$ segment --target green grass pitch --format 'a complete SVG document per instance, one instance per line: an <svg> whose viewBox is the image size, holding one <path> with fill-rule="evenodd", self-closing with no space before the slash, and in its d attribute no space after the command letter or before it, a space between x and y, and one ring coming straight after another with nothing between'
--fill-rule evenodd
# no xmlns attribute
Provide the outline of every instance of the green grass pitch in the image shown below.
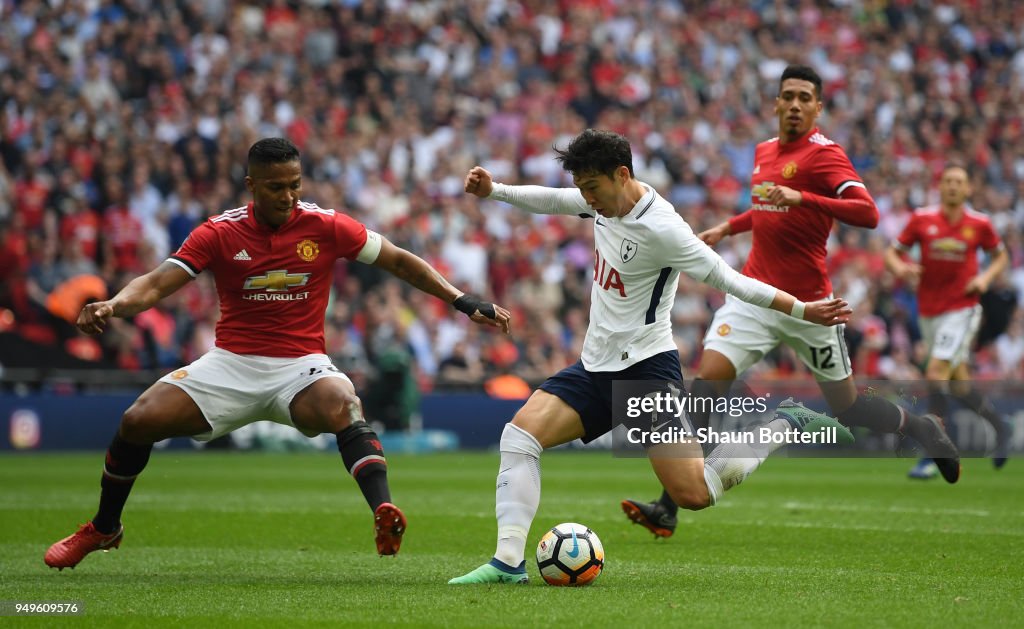
<svg viewBox="0 0 1024 629"><path fill-rule="evenodd" d="M397 558L377 558L372 540L370 513L336 454L257 454L168 451L155 453L127 505L125 541L119 550L91 555L74 570L52 571L41 561L46 548L95 512L101 453L0 455L0 601L83 601L85 614L65 620L76 626L411 626L516 627L629 626L993 626L1018 624L1024 617L1024 461L1013 460L999 473L984 459L967 459L959 485L906 480L910 460L773 459L713 509L683 513L675 537L661 541L626 520L617 505L622 497L653 497L658 491L647 461L591 452L554 452L543 455L543 501L527 549L530 586L447 586L445 581L486 561L494 550L494 483L497 454L475 453L389 457L394 498L409 517L409 529ZM575 589L544 586L533 562L534 545L546 528L562 521L584 522L599 534L607 551L606 571L592 587ZM0 625L49 625L55 621L4 617Z"/></svg>

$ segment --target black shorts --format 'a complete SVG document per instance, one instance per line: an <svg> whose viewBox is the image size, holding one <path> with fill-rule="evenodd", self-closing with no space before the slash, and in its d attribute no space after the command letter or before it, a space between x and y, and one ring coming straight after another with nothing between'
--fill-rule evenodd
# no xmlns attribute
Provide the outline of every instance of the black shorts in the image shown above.
<svg viewBox="0 0 1024 629"><path fill-rule="evenodd" d="M656 381L662 383L672 382L678 387L681 394L685 394L678 351L670 350L647 358L623 370L614 372L591 372L586 370L580 360L549 378L538 388L560 398L579 414L584 428L583 442L588 443L610 431L615 425L625 422L623 407L613 409L613 382L618 381ZM652 420L649 416L645 418L645 427L649 428ZM623 405L623 399L614 402Z"/></svg>

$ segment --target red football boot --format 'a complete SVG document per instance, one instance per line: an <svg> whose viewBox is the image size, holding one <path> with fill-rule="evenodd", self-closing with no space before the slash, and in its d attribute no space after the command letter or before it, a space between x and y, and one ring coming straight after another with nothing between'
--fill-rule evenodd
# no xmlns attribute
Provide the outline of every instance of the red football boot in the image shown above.
<svg viewBox="0 0 1024 629"><path fill-rule="evenodd" d="M406 518L398 507L390 503L385 502L378 506L374 513L374 519L375 541L379 555L394 555L398 553L406 526Z"/></svg>
<svg viewBox="0 0 1024 629"><path fill-rule="evenodd" d="M73 568L88 554L97 550L106 550L119 547L123 538L124 528L121 524L113 534L103 534L96 530L91 521L80 526L76 533L53 544L45 554L44 561L48 566L60 569L67 568Z"/></svg>

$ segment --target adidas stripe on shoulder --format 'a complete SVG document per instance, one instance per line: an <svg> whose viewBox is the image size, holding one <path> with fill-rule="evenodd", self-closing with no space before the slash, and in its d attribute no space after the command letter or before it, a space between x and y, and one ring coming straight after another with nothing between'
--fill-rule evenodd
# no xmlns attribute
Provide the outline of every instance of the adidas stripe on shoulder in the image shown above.
<svg viewBox="0 0 1024 629"><path fill-rule="evenodd" d="M244 206L239 208L228 210L217 216L212 217L210 221L214 223L227 221L234 222L244 220L248 217L248 206Z"/></svg>

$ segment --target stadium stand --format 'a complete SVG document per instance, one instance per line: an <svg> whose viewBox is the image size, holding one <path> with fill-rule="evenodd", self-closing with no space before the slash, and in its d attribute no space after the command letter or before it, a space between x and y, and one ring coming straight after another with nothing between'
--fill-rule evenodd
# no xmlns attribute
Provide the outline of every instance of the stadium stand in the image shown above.
<svg viewBox="0 0 1024 629"><path fill-rule="evenodd" d="M261 136L286 135L304 151L305 199L342 209L427 259L454 280L516 309L512 341L477 331L452 309L387 280L369 266L340 263L327 332L329 353L358 382L409 377L424 392L436 387L481 387L490 377L513 372L533 384L579 354L589 296L592 237L585 221L525 215L496 203L479 205L461 191L463 174L478 162L506 183L569 185L550 148L588 126L612 129L634 139L637 177L656 186L698 231L746 208L754 142L771 134L771 86L788 60L811 62L825 79L824 133L844 146L883 213L878 230L837 229L830 251L835 290L857 308L848 336L859 376L917 379L922 351L913 294L882 270L882 253L914 208L935 201L935 176L952 159L973 165L974 206L989 213L1010 250L1012 266L987 301L990 323L974 369L979 378L1024 378L1024 315L1013 307L1024 298L1024 13L1013 0L938 4L911 2L579 2L335 1L93 0L84 2L0 1L0 358L4 381L39 386L60 366L61 377L94 386L152 381L149 374L189 362L212 345L217 298L205 276L160 306L130 321L116 320L102 337L84 337L69 324L67 312L104 288L111 294L175 250L199 221L247 201L240 165L248 146ZM723 296L683 281L675 306L676 334L686 365L695 366L704 329ZM808 378L786 349L762 363L760 375ZM724 240L719 253L738 266L750 239Z"/></svg>

